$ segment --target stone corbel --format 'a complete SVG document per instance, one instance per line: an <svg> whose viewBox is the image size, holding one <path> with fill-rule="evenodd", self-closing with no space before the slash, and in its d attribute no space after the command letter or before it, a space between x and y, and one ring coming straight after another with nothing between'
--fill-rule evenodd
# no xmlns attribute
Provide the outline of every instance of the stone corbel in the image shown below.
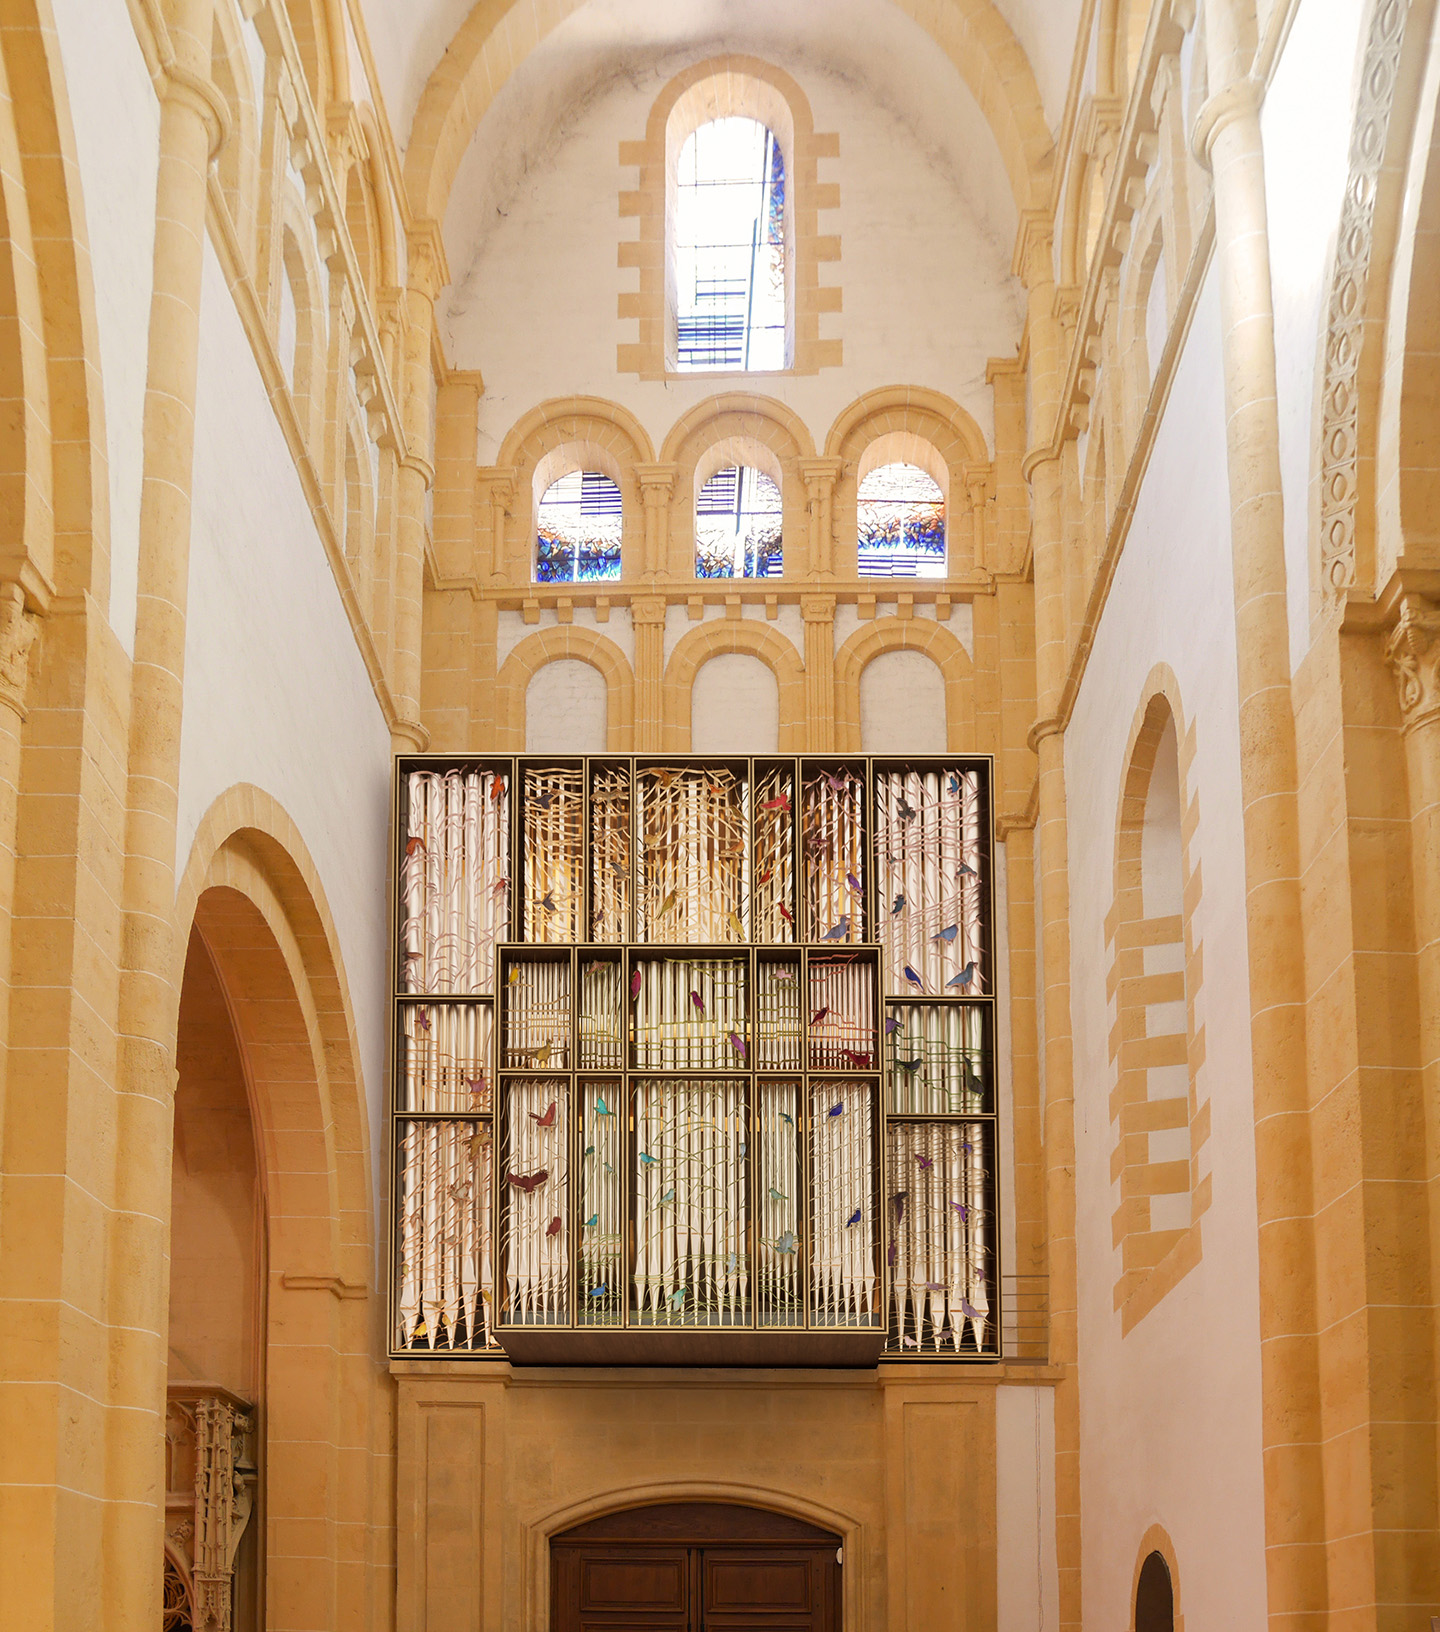
<svg viewBox="0 0 1440 1632"><path fill-rule="evenodd" d="M1422 596L1407 594L1402 598L1397 622L1385 641L1384 654L1396 680L1403 727L1407 733L1440 719L1440 606Z"/></svg>
<svg viewBox="0 0 1440 1632"><path fill-rule="evenodd" d="M327 109L326 121L332 169L337 178L345 176L356 159L366 154L368 146L355 103L348 102L332 102Z"/></svg>
<svg viewBox="0 0 1440 1632"><path fill-rule="evenodd" d="M450 276L441 229L437 222L428 218L413 222L406 235L407 255L406 281L410 290L421 295L432 304L441 290L449 284Z"/></svg>

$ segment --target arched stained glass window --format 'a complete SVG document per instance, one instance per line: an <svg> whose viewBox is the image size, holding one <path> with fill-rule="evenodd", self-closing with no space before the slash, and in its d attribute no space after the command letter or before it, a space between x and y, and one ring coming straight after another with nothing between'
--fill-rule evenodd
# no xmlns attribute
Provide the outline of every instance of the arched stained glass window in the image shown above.
<svg viewBox="0 0 1440 1632"><path fill-rule="evenodd" d="M696 578L748 577L779 577L782 572L782 502L779 490L770 476L750 466L730 466L716 472L703 486L696 500Z"/></svg>
<svg viewBox="0 0 1440 1632"><path fill-rule="evenodd" d="M556 480L546 489L537 508L535 582L558 582L610 580L620 578L622 522L622 500L618 487L606 474L594 471L574 471Z"/></svg>
<svg viewBox="0 0 1440 1632"><path fill-rule="evenodd" d="M941 488L927 472L909 463L890 463L871 471L860 483L858 494L858 565L860 576L942 578L946 569L946 535L945 502Z"/></svg>
<svg viewBox="0 0 1440 1632"><path fill-rule="evenodd" d="M699 126L685 141L678 160L673 226L677 371L718 370L776 370L786 367L785 161L773 133L757 120L728 116Z"/></svg>

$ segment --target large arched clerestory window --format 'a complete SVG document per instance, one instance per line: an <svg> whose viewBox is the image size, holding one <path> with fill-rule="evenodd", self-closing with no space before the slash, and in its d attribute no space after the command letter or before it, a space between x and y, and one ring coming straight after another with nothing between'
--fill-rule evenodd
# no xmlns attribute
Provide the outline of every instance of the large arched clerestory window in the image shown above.
<svg viewBox="0 0 1440 1632"><path fill-rule="evenodd" d="M673 283L674 365L677 372L720 370L779 370L787 367L786 167L782 149L773 132L757 119L734 116L713 119L692 130L681 148L673 183L671 218Z"/></svg>
<svg viewBox="0 0 1440 1632"><path fill-rule="evenodd" d="M591 582L619 579L621 570L622 500L619 488L609 475L596 470L574 470L551 481L537 497L534 572L535 582Z"/></svg>
<svg viewBox="0 0 1440 1632"><path fill-rule="evenodd" d="M861 478L857 496L857 557L860 576L938 578L946 574L946 507L944 490L929 472L910 462L894 462L877 466Z"/></svg>
<svg viewBox="0 0 1440 1632"><path fill-rule="evenodd" d="M782 539L782 501L779 487L765 471L739 463L719 469L701 486L696 498L695 525L696 558L695 571L697 578L780 577L783 570Z"/></svg>

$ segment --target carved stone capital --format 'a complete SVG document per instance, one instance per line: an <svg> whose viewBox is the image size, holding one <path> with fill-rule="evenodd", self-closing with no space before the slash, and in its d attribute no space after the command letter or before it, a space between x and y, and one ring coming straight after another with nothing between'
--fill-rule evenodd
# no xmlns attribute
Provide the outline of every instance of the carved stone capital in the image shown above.
<svg viewBox="0 0 1440 1632"><path fill-rule="evenodd" d="M798 462L799 471L811 501L821 500L830 496L844 469L844 460L832 457L801 458Z"/></svg>
<svg viewBox="0 0 1440 1632"><path fill-rule="evenodd" d="M1384 654L1395 676L1404 728L1407 732L1440 719L1440 607L1418 596L1407 596L1402 600L1398 622L1385 641Z"/></svg>
<svg viewBox="0 0 1440 1632"><path fill-rule="evenodd" d="M836 598L831 595L806 595L801 597L801 610L804 623L809 624L830 623L834 620L836 609Z"/></svg>
<svg viewBox="0 0 1440 1632"><path fill-rule="evenodd" d="M24 596L18 585L11 583L0 590L0 700L22 719L25 715L25 698L28 685L30 655L39 631L39 619L25 609Z"/></svg>
<svg viewBox="0 0 1440 1632"><path fill-rule="evenodd" d="M425 219L414 223L407 236L407 281L409 288L433 302L450 280L449 273L440 226L435 220Z"/></svg>
<svg viewBox="0 0 1440 1632"><path fill-rule="evenodd" d="M647 504L668 502L672 494L679 467L674 463L652 463L637 463L633 468L642 493L642 502Z"/></svg>
<svg viewBox="0 0 1440 1632"><path fill-rule="evenodd" d="M1032 290L1055 282L1052 222L1048 213L1038 209L1022 210L1012 262L1012 271L1028 289Z"/></svg>
<svg viewBox="0 0 1440 1632"><path fill-rule="evenodd" d="M636 626L657 625L663 628L666 615L666 603L662 596L636 598L631 604L632 620Z"/></svg>

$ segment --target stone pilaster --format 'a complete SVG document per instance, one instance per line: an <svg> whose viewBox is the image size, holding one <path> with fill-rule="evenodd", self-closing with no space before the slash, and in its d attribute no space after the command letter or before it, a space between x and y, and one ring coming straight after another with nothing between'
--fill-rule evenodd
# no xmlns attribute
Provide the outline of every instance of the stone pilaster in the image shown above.
<svg viewBox="0 0 1440 1632"><path fill-rule="evenodd" d="M804 625L804 654L806 717L806 746L810 752L833 752L836 746L834 647L835 597L822 595L807 595L802 598L801 607Z"/></svg>
<svg viewBox="0 0 1440 1632"><path fill-rule="evenodd" d="M635 654L635 749L642 751L655 751L664 747L664 641L666 608L663 598L656 596L636 599L632 604Z"/></svg>
<svg viewBox="0 0 1440 1632"><path fill-rule="evenodd" d="M672 463L639 463L634 467L641 493L644 520L643 549L640 576L651 582L678 570L668 559L669 539L669 510L679 466Z"/></svg>
<svg viewBox="0 0 1440 1632"><path fill-rule="evenodd" d="M809 576L827 579L836 577L836 554L834 534L834 491L843 469L843 461L835 458L811 458L798 461L799 470L806 488L809 523Z"/></svg>

